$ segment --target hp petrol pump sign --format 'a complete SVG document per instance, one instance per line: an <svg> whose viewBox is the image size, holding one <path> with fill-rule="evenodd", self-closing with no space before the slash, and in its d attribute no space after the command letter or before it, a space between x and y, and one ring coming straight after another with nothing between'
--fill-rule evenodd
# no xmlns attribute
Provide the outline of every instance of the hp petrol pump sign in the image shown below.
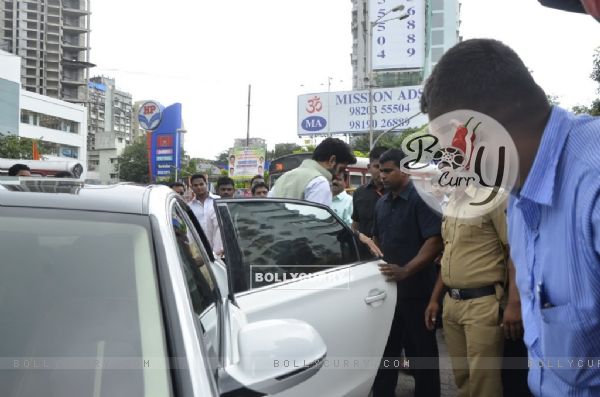
<svg viewBox="0 0 600 397"><path fill-rule="evenodd" d="M162 106L157 102L149 101L142 104L139 110L138 115L138 120L142 128L149 131L154 130L158 127L161 121L162 115Z"/></svg>

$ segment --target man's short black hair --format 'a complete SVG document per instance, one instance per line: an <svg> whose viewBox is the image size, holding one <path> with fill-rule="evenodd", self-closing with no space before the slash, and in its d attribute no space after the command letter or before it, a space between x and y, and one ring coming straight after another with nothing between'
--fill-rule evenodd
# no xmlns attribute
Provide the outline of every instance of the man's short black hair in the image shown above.
<svg viewBox="0 0 600 397"><path fill-rule="evenodd" d="M195 179L202 179L206 184L207 182L205 175L200 173L196 173L198 174L193 174L190 179L190 182L192 182L192 184Z"/></svg>
<svg viewBox="0 0 600 397"><path fill-rule="evenodd" d="M549 106L545 93L536 83L524 63L512 49L499 41L491 39L472 39L458 43L444 54L434 68L425 84L420 102L422 113L429 113L430 120L453 110L464 109L475 110L493 117L507 119L526 116L533 111Z"/></svg>
<svg viewBox="0 0 600 397"><path fill-rule="evenodd" d="M267 184L263 182L260 182L251 187L252 196L253 195L255 195L256 189L262 187L267 189L267 191L269 190Z"/></svg>
<svg viewBox="0 0 600 397"><path fill-rule="evenodd" d="M315 149L312 155L312 159L319 162L322 161L328 161L331 156L336 156L336 162L339 163L356 164L356 159L349 145L343 141L337 138L325 138Z"/></svg>
<svg viewBox="0 0 600 397"><path fill-rule="evenodd" d="M402 150L398 149L389 149L382 154L379 159L380 164L383 164L390 161L393 161L395 165L399 168L402 161L406 156L404 152Z"/></svg>
<svg viewBox="0 0 600 397"><path fill-rule="evenodd" d="M29 167L27 165L19 163L15 164L9 168L8 173L9 176L17 176L17 174L21 171L31 171Z"/></svg>
<svg viewBox="0 0 600 397"><path fill-rule="evenodd" d="M258 174L254 176L253 176L250 182L252 186L252 184L256 179L264 179L264 176L259 174Z"/></svg>
<svg viewBox="0 0 600 397"><path fill-rule="evenodd" d="M73 176L71 172L67 171L60 171L55 174L54 175L55 178L73 178Z"/></svg>
<svg viewBox="0 0 600 397"><path fill-rule="evenodd" d="M222 186L226 185L230 185L234 186L235 185L233 179L229 177L225 176L221 176L223 177L219 177L216 183L216 185L217 189Z"/></svg>
<svg viewBox="0 0 600 397"><path fill-rule="evenodd" d="M185 188L185 185L181 182L177 181L175 182L171 182L167 185L171 188L177 187L181 187Z"/></svg>
<svg viewBox="0 0 600 397"><path fill-rule="evenodd" d="M375 160L379 160L380 156L386 151L389 149L383 146L377 146L372 149L369 154L369 161L370 163L374 161Z"/></svg>

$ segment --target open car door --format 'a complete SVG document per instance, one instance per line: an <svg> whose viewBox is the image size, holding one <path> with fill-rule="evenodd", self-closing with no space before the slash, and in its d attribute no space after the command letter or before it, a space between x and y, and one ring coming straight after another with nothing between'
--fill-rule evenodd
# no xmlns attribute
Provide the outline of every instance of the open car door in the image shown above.
<svg viewBox="0 0 600 397"><path fill-rule="evenodd" d="M354 234L328 207L304 201L280 199L218 199L215 204L223 239L229 282L230 297L247 317L249 322L271 319L293 318L305 321L317 330L327 345L328 354L322 369L312 378L277 395L286 396L367 396L371 387L387 340L393 317L396 300L396 285L385 281L378 269L378 260L360 260ZM274 362L273 365L302 367L303 363Z"/></svg>

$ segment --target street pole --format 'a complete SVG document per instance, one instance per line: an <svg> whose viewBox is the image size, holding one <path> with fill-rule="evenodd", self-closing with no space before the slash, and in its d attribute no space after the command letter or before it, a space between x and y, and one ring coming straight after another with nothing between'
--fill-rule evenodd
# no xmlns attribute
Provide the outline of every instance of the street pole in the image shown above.
<svg viewBox="0 0 600 397"><path fill-rule="evenodd" d="M179 181L178 180L179 157L180 149L181 151L180 144L180 134L187 132L185 131L187 130L181 128L176 130L175 143L175 182Z"/></svg>
<svg viewBox="0 0 600 397"><path fill-rule="evenodd" d="M250 131L250 116L251 96L251 84L249 84L248 87L248 101L247 108L248 106L247 117L247 132L246 143L246 147L249 147Z"/></svg>
<svg viewBox="0 0 600 397"><path fill-rule="evenodd" d="M331 137L330 126L330 122L331 118L330 117L330 93L331 81L333 78L328 76L328 87L327 106L327 136L330 137Z"/></svg>
<svg viewBox="0 0 600 397"><path fill-rule="evenodd" d="M369 147L372 148L373 144L373 118L372 105L373 83L372 50L372 39L373 29L376 24L377 23L369 21L369 26L367 38L367 47L368 51L367 62L366 61L368 75L369 103L369 119L368 123L369 133Z"/></svg>

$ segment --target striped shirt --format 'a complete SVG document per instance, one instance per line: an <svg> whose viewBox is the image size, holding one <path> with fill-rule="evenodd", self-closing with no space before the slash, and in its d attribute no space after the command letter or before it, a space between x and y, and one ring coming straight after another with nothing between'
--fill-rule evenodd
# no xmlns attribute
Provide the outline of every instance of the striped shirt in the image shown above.
<svg viewBox="0 0 600 397"><path fill-rule="evenodd" d="M553 107L531 170L519 194L511 196L508 211L508 230L511 253L517 272L516 280L520 292L525 332L524 339L528 348L530 369L528 380L530 390L537 396L600 396L600 131L600 119L587 116L576 116L558 107Z"/></svg>

